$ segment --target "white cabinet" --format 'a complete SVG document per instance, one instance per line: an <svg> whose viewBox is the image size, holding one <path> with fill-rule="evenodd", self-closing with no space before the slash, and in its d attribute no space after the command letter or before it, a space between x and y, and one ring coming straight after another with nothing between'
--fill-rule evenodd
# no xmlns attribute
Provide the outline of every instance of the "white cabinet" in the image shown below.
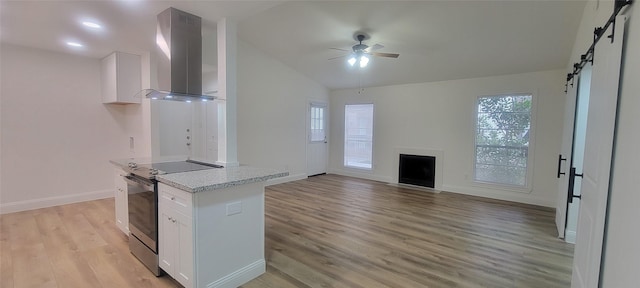
<svg viewBox="0 0 640 288"><path fill-rule="evenodd" d="M102 70L101 76L102 96L103 103L117 103L121 104L134 103L140 103L142 99L133 97L141 91L141 56L122 52L114 52L101 60Z"/></svg>
<svg viewBox="0 0 640 288"><path fill-rule="evenodd" d="M193 287L194 253L193 244L194 246L192 223L192 202L193 204L192 194L159 183L159 208L158 212L159 216L158 220L159 226L159 249L160 267L167 273L185 287Z"/></svg>
<svg viewBox="0 0 640 288"><path fill-rule="evenodd" d="M265 272L266 264L264 257L264 182L255 182L215 190L190 193L158 182L159 201L158 212L158 238L160 267L186 288L198 287L236 288Z"/></svg>
<svg viewBox="0 0 640 288"><path fill-rule="evenodd" d="M115 219L117 227L124 233L129 236L128 205L128 194L127 185L123 177L125 174L125 172L119 169L115 169L115 212L116 219Z"/></svg>

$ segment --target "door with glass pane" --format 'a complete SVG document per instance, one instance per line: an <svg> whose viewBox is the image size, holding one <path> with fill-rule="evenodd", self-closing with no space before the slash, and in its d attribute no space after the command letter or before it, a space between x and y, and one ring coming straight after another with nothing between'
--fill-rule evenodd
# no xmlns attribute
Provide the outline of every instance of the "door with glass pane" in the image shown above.
<svg viewBox="0 0 640 288"><path fill-rule="evenodd" d="M315 102L311 102L309 106L308 115L308 123L307 127L308 131L307 168L307 175L310 176L326 173L327 169L328 155L328 150L327 137L328 133L327 128L327 107L326 103Z"/></svg>

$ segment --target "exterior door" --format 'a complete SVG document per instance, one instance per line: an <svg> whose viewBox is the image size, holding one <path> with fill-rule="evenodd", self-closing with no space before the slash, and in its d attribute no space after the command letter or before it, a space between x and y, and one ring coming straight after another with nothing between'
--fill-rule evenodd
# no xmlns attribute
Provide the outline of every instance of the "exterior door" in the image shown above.
<svg viewBox="0 0 640 288"><path fill-rule="evenodd" d="M608 201L610 172L612 163L618 98L618 87L626 16L618 16L614 25L610 25L603 35L610 35L614 32L613 43L609 38L603 37L595 47L594 60L593 64L585 146L580 206L573 266L572 287L598 287Z"/></svg>
<svg viewBox="0 0 640 288"><path fill-rule="evenodd" d="M328 133L327 126L327 107L326 103L312 102L309 104L308 117L308 123L307 127L308 131L307 160L307 175L310 176L322 174L326 173L327 169L328 155L327 137Z"/></svg>

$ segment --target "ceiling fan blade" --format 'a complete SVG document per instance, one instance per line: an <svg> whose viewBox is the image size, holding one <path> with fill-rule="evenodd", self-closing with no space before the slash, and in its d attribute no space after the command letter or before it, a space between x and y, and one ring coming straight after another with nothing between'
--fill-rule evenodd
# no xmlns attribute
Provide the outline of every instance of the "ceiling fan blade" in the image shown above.
<svg viewBox="0 0 640 288"><path fill-rule="evenodd" d="M380 44L376 44L372 46L371 46L366 49L365 48L365 52L369 52L377 50L384 48L384 46Z"/></svg>
<svg viewBox="0 0 640 288"><path fill-rule="evenodd" d="M399 54L393 53L384 53L376 52L372 52L369 54L376 56L383 57L394 58L398 58L399 56Z"/></svg>
<svg viewBox="0 0 640 288"><path fill-rule="evenodd" d="M328 60L332 60L346 57L348 55L343 55L341 56L333 57L328 59Z"/></svg>
<svg viewBox="0 0 640 288"><path fill-rule="evenodd" d="M340 48L330 48L328 49L343 51L350 52L351 50L344 49Z"/></svg>

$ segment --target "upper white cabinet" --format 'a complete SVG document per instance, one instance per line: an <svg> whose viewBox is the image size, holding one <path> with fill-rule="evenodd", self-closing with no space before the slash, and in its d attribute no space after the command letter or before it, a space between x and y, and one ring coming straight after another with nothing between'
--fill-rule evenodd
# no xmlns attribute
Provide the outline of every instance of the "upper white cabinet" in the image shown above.
<svg viewBox="0 0 640 288"><path fill-rule="evenodd" d="M141 102L140 98L136 98L133 96L141 91L141 56L117 51L102 59L102 97L103 103L115 103L124 104Z"/></svg>

